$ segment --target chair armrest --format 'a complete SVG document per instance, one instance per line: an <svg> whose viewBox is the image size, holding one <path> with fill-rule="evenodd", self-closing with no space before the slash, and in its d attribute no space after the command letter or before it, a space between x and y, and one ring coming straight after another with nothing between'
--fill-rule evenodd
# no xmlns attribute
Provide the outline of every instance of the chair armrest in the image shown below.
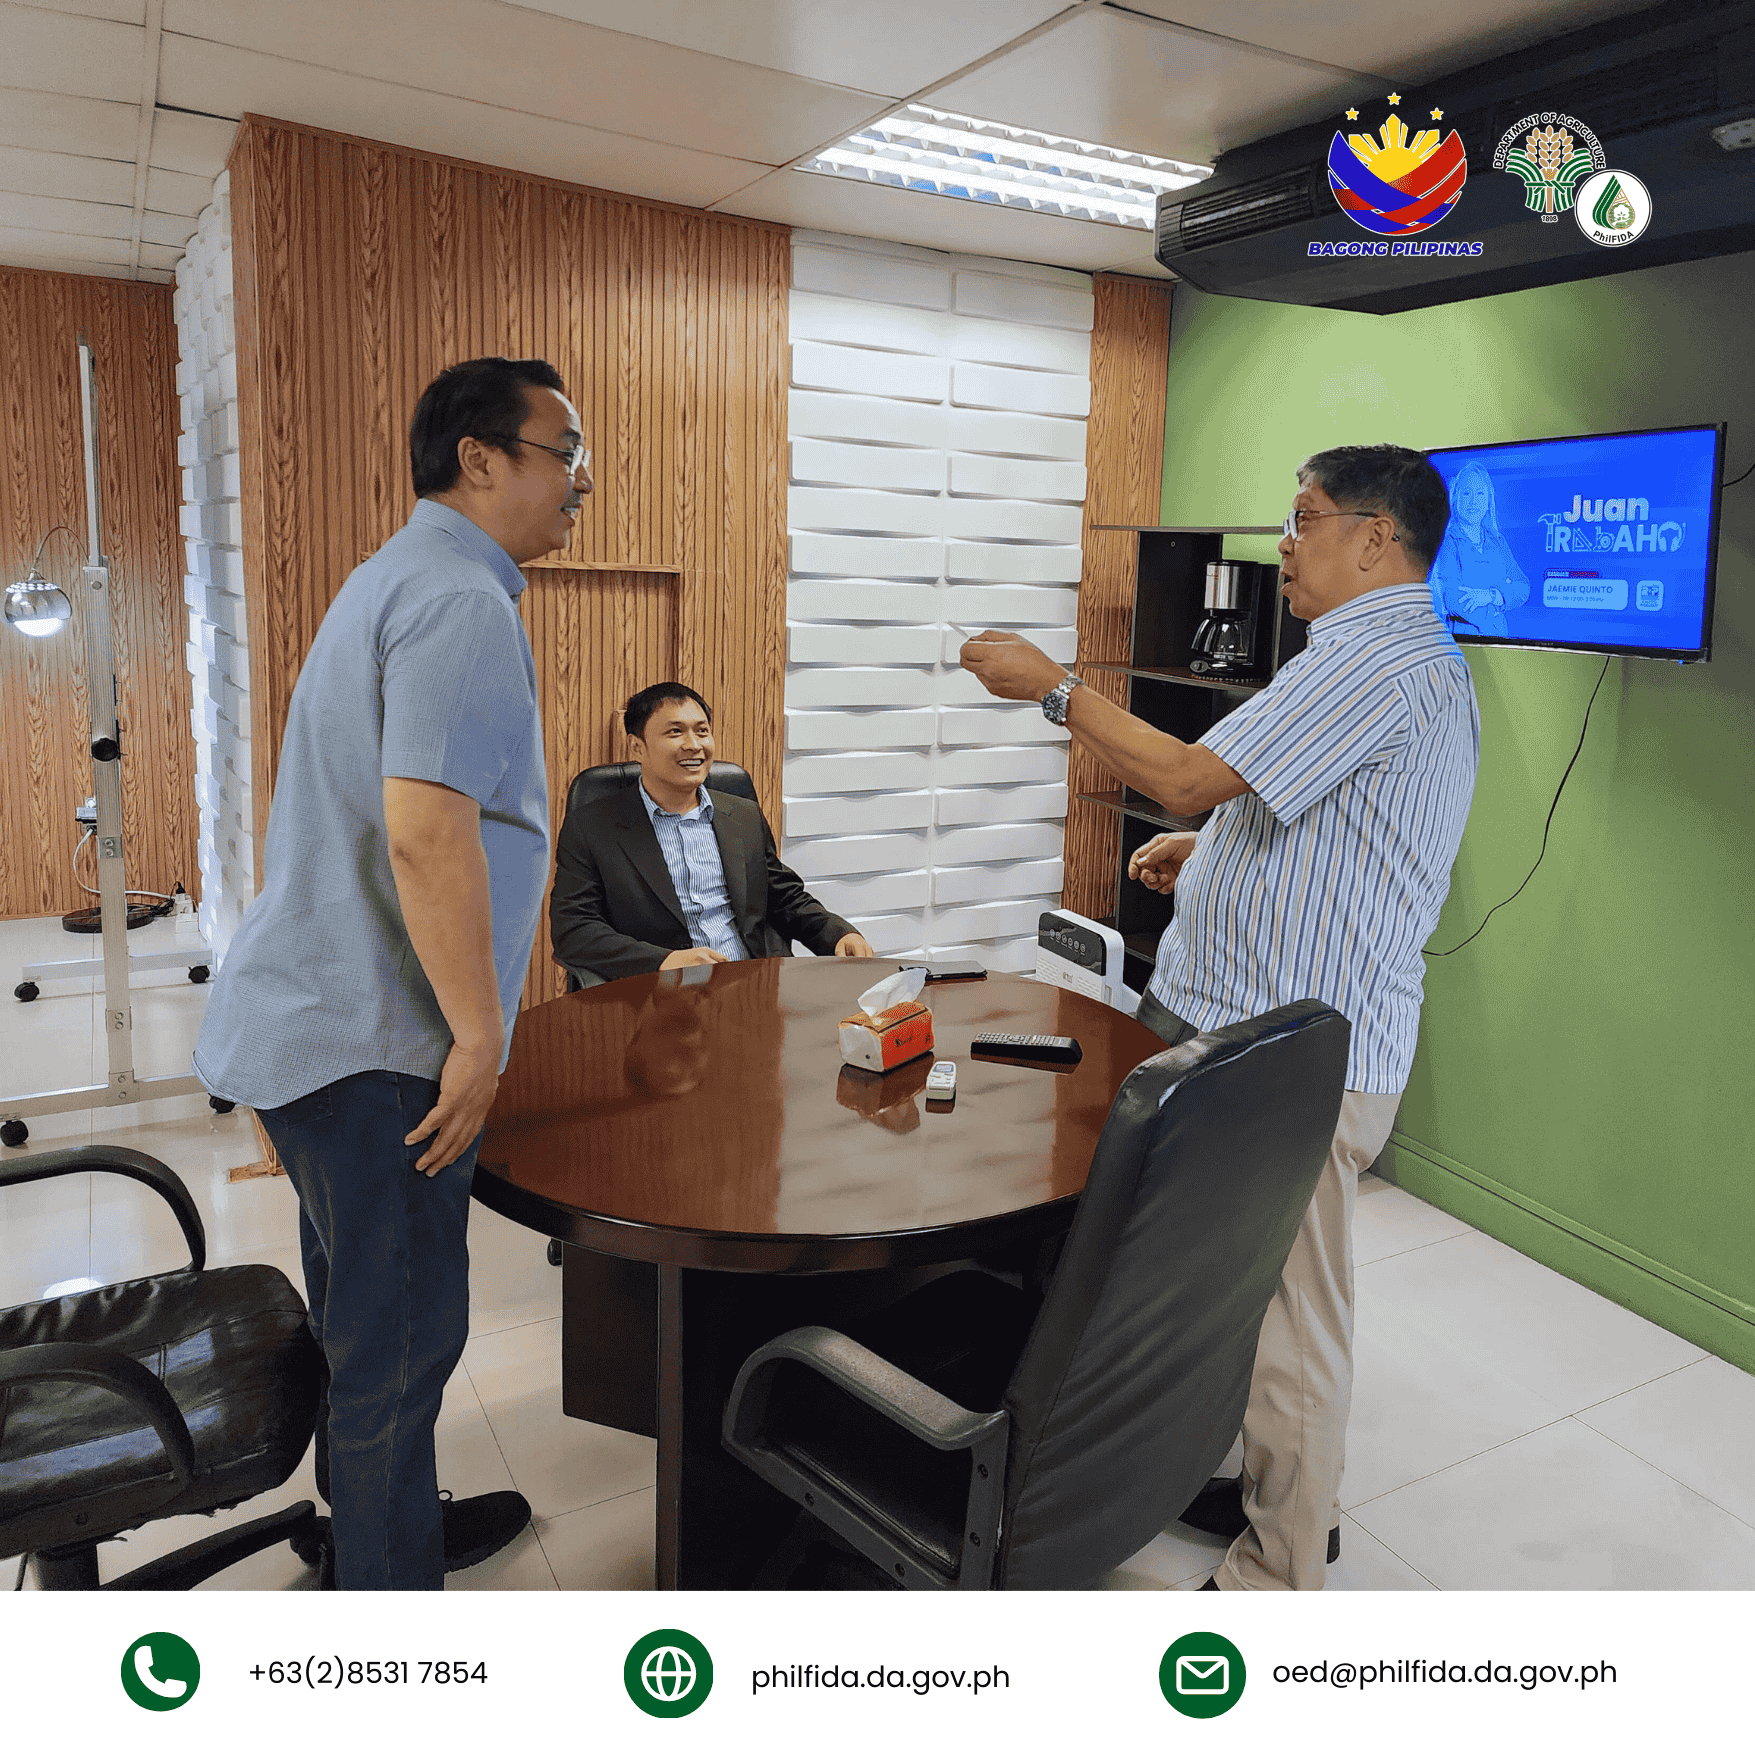
<svg viewBox="0 0 1755 1755"><path fill-rule="evenodd" d="M746 1399L746 1387L759 1376L770 1379L774 1366L787 1361L807 1367L925 1443L944 1451L977 1449L997 1434L1003 1446L1010 1425L1006 1412L975 1413L963 1407L839 1331L819 1326L806 1326L785 1333L754 1351L740 1370L727 1404L723 1428L725 1440L747 1441L750 1432L762 1422L767 1398L762 1385Z"/></svg>
<svg viewBox="0 0 1755 1755"><path fill-rule="evenodd" d="M171 1168L146 1154L123 1147L105 1145L32 1154L25 1158L0 1162L0 1187L13 1186L80 1172L107 1172L129 1177L152 1188L171 1206L191 1255L190 1271L200 1272L205 1266L205 1234L201 1217L185 1183Z"/></svg>
<svg viewBox="0 0 1755 1755"><path fill-rule="evenodd" d="M23 1346L0 1353L0 1391L16 1385L60 1381L87 1383L114 1393L142 1415L155 1431L169 1459L179 1491L193 1484L197 1472L193 1440L180 1409L158 1378L132 1358L118 1352L86 1344L63 1342Z"/></svg>

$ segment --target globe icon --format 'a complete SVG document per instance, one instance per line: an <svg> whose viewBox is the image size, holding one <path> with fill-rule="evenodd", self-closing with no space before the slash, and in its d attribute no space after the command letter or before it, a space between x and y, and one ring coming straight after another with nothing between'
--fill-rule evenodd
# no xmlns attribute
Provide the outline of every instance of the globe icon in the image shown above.
<svg viewBox="0 0 1755 1755"><path fill-rule="evenodd" d="M676 1702L686 1697L696 1684L697 1674L695 1663L687 1652L673 1645L665 1645L656 1648L647 1655L642 1664L640 1673L643 1686L655 1699L667 1702Z"/></svg>

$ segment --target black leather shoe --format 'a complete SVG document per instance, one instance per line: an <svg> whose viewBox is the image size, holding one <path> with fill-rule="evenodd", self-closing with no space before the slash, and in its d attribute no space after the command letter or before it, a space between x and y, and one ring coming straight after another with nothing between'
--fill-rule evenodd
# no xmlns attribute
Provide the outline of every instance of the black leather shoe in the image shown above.
<svg viewBox="0 0 1755 1755"><path fill-rule="evenodd" d="M1240 1477L1212 1477L1180 1515L1178 1522L1233 1542L1249 1525L1243 1508ZM1340 1526L1333 1526L1329 1532L1326 1559L1329 1564L1335 1563L1341 1555Z"/></svg>
<svg viewBox="0 0 1755 1755"><path fill-rule="evenodd" d="M523 1495L513 1491L498 1491L457 1501L441 1491L445 1572L456 1572L480 1563L510 1544L531 1522L531 1507Z"/></svg>

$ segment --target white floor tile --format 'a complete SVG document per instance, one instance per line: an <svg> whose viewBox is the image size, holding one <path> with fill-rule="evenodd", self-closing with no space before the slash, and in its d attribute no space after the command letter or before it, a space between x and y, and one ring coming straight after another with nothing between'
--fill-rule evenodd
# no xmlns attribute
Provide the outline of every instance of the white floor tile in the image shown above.
<svg viewBox="0 0 1755 1755"><path fill-rule="evenodd" d="M1750 1525L1755 1526L1755 1377L1718 1358L1708 1358L1580 1413L1578 1419Z"/></svg>
<svg viewBox="0 0 1755 1755"><path fill-rule="evenodd" d="M633 1591L654 1589L655 1489L650 1487L563 1515L537 1519L537 1534L561 1590Z"/></svg>
<svg viewBox="0 0 1755 1755"><path fill-rule="evenodd" d="M553 1518L654 1484L656 1444L648 1438L570 1419L562 1413L559 1390L560 1323L558 1319L502 1331L470 1340L463 1361L518 1490L526 1495L538 1517Z"/></svg>
<svg viewBox="0 0 1755 1755"><path fill-rule="evenodd" d="M0 1189L0 1308L39 1300L49 1286L90 1275L90 1247L91 1175L85 1171ZM5 1153L0 1162L17 1162L27 1157L27 1149Z"/></svg>
<svg viewBox="0 0 1755 1755"><path fill-rule="evenodd" d="M561 1270L546 1263L547 1239L475 1202L471 1208L468 1237L470 1262L470 1333L477 1336L560 1317L561 1305Z"/></svg>
<svg viewBox="0 0 1755 1755"><path fill-rule="evenodd" d="M1354 1227L1354 1258L1356 1266L1396 1255L1473 1231L1473 1227L1372 1174L1360 1177Z"/></svg>
<svg viewBox="0 0 1755 1755"><path fill-rule="evenodd" d="M1162 1590L1175 1587L1192 1579L1197 1585L1205 1580L1223 1559L1229 1545L1223 1540L1174 1523L1108 1576L1101 1588L1108 1590Z"/></svg>
<svg viewBox="0 0 1755 1755"><path fill-rule="evenodd" d="M1567 1419L1352 1511L1351 1517L1441 1589L1640 1590L1755 1589L1755 1530L1576 1420Z"/></svg>
<svg viewBox="0 0 1755 1755"><path fill-rule="evenodd" d="M1562 1410L1477 1356L1466 1317L1442 1333L1409 1313L1405 1296L1380 1295L1361 1276L1356 1313L1354 1394L1347 1438L1347 1463L1340 1496L1343 1508L1352 1508L1560 1418Z"/></svg>
<svg viewBox="0 0 1755 1755"><path fill-rule="evenodd" d="M1395 1309L1397 1322L1435 1336L1457 1336L1479 1363L1529 1390L1560 1411L1569 1414L1705 1357L1703 1350L1481 1233L1473 1232L1417 1251L1371 1263L1359 1271L1358 1286Z"/></svg>
<svg viewBox="0 0 1755 1755"><path fill-rule="evenodd" d="M1327 1568L1325 1589L1331 1591L1431 1591L1438 1588L1375 1537L1352 1516L1343 1513L1341 1520L1342 1550L1340 1558Z"/></svg>

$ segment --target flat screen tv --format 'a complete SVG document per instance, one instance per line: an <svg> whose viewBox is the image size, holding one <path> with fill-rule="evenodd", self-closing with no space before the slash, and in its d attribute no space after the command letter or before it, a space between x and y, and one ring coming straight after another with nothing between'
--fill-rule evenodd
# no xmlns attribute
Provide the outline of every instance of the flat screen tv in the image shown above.
<svg viewBox="0 0 1755 1755"><path fill-rule="evenodd" d="M1428 454L1450 492L1451 516L1429 576L1436 608L1458 642L1592 651L1696 663L1710 656L1724 428L1698 426L1432 450Z"/></svg>

